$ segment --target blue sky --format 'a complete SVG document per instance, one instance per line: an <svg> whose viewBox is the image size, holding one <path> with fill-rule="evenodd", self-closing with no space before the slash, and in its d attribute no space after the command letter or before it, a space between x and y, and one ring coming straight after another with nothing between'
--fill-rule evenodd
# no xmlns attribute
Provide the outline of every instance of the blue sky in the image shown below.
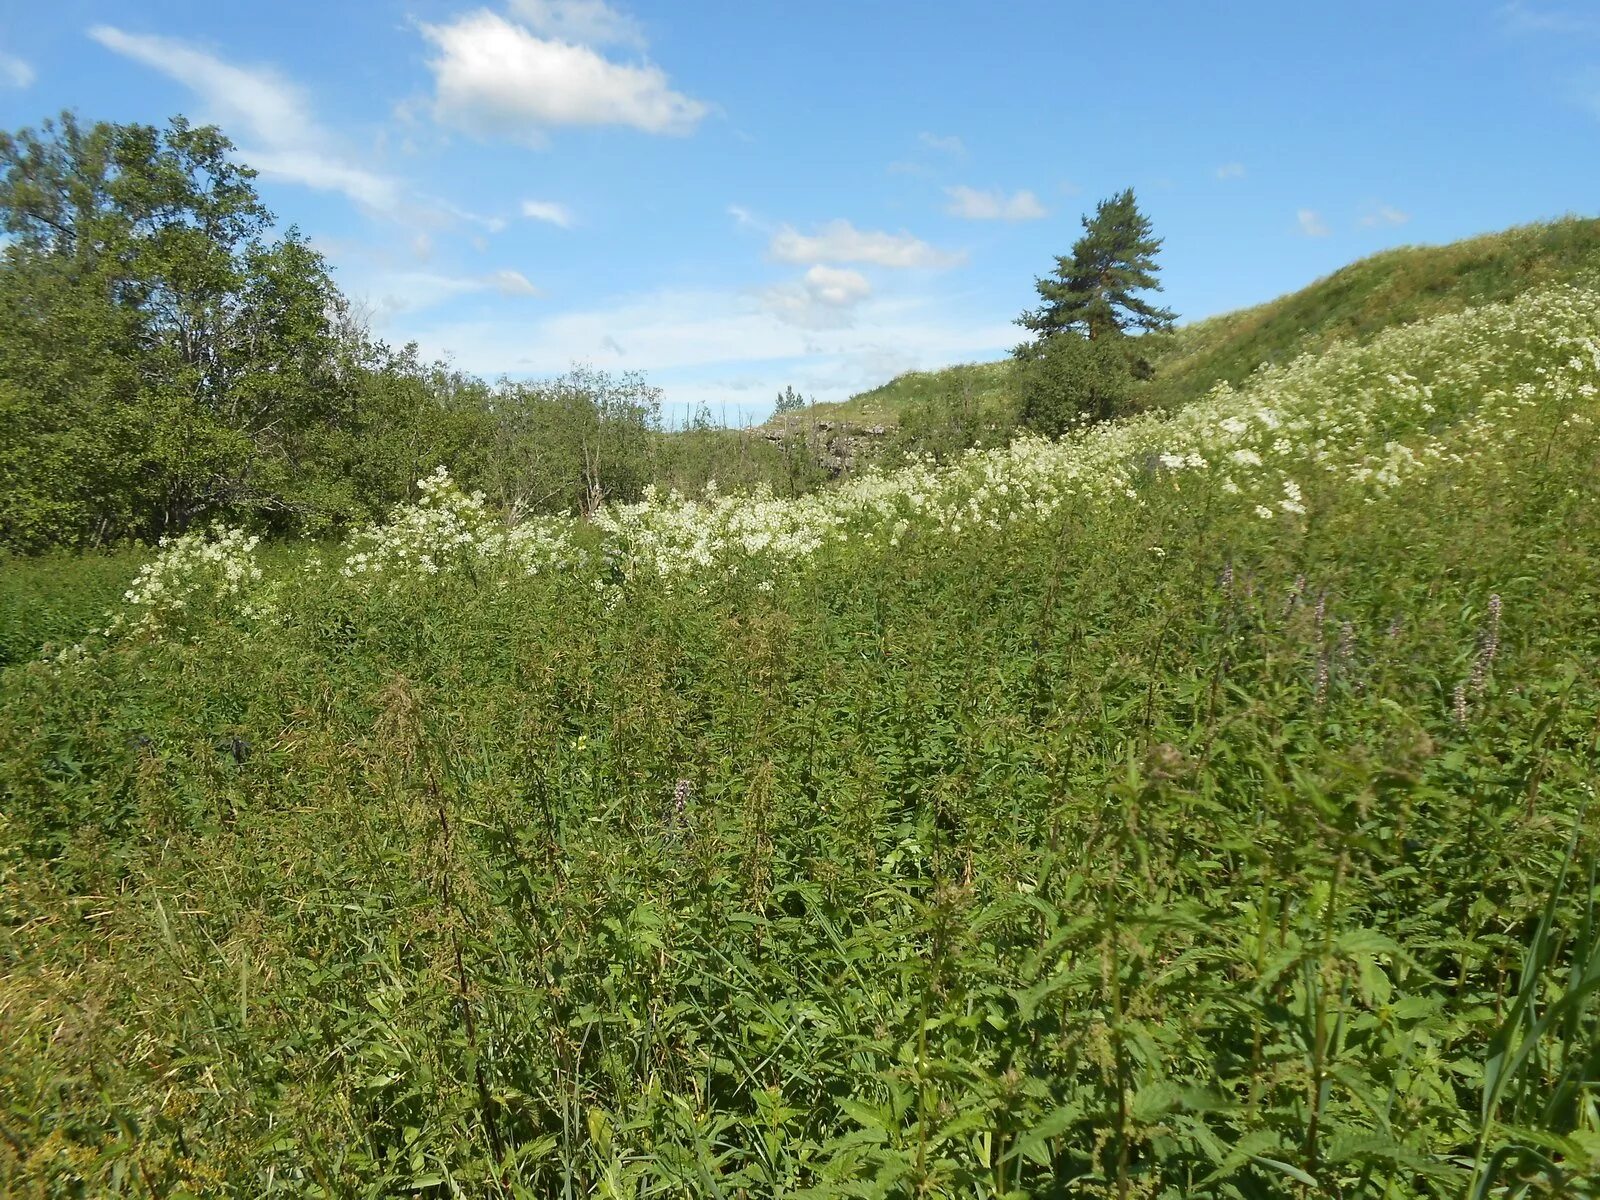
<svg viewBox="0 0 1600 1200"><path fill-rule="evenodd" d="M487 376L550 376L576 362L640 372L664 389L669 417L700 401L731 422L762 417L785 384L833 400L908 370L1001 356L1020 336L1012 322L1096 199L1131 185L1163 238L1164 299L1187 320L1266 300L1388 245L1440 241L1600 206L1600 3L1595 0L1345 0L1331 5L1173 0L1128 4L703 0L279 0L274 4L181 0L0 3L0 124L16 129L70 106L86 118L162 123L174 113L220 124L256 168L268 206L315 240L378 334Z"/></svg>

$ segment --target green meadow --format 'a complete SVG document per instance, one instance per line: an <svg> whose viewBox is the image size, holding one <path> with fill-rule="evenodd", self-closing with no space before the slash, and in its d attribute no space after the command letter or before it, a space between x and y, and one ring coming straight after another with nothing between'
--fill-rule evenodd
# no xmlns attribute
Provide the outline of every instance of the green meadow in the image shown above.
<svg viewBox="0 0 1600 1200"><path fill-rule="evenodd" d="M1358 263L1311 322L1299 300L1177 330L1141 413L1066 434L861 471L801 496L732 489L686 498L653 490L585 517L504 518L445 474L343 542L262 544L219 526L118 558L14 559L0 566L0 698L0 1193L17 1196L628 1197L1579 1197L1600 1194L1600 673L1600 297L1571 244L1592 222Z"/></svg>

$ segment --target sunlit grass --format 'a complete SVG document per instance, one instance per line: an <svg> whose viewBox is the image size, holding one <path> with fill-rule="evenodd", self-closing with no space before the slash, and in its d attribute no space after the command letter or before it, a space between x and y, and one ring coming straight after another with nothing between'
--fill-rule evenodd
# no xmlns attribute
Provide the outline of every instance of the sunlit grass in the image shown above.
<svg viewBox="0 0 1600 1200"><path fill-rule="evenodd" d="M20 1195L694 1195L1348 1197L1587 1195L1600 1171L1594 898L1600 579L1600 298L1558 288L1394 332L1293 365L1179 411L866 478L814 497L658 498L581 522L508 527L443 481L350 544L263 562L241 539L179 542L80 652L8 671L0 727L0 1190Z"/></svg>

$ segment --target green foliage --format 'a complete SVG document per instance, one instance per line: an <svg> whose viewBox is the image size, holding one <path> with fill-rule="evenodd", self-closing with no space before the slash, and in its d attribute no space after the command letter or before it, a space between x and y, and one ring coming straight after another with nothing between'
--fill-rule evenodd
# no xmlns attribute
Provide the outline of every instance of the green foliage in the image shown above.
<svg viewBox="0 0 1600 1200"><path fill-rule="evenodd" d="M1112 419L1131 411L1134 383L1127 354L1116 338L1104 337L1094 341L1069 331L1044 339L1036 352L1023 359L1018 367L1021 423L1030 430L1055 437L1077 426Z"/></svg>
<svg viewBox="0 0 1600 1200"><path fill-rule="evenodd" d="M806 408L808 404L807 400L799 393L795 392L792 386L786 386L784 391L778 395L775 403L774 414L780 416L797 413Z"/></svg>
<svg viewBox="0 0 1600 1200"><path fill-rule="evenodd" d="M565 526L589 564L502 574L436 510L412 515L456 560L372 577L303 556L266 567L274 611L253 621L197 596L198 614L0 675L0 1192L12 1195L707 1195L1294 1198L1594 1196L1600 1165L1595 712L1600 711L1600 451L1583 327L1552 333L1511 313L1485 350L1480 323L1449 323L1219 395L1171 429L1256 424L1312 465L1342 436L1380 456L1397 444L1427 463L1391 494L1344 470L1314 469L1264 517L1223 450L1202 467L1139 454L1114 425L972 461L970 487L889 535L831 541L785 570L756 570L773 501L749 500L730 517L729 553L691 576L632 571L595 522ZM1036 462L1072 465L1098 445L1118 486L990 524L982 506ZM864 523L890 485L862 486Z"/></svg>
<svg viewBox="0 0 1600 1200"><path fill-rule="evenodd" d="M1533 287L1566 282L1591 284L1600 277L1600 219L1568 218L1437 246L1397 248L1359 261L1299 291L1257 307L1181 326L1169 334L1143 335L1137 345L1155 370L1154 378L1138 383L1138 407L1172 409L1199 399L1219 382L1240 386L1264 364L1286 364L1302 353L1317 353L1340 340L1363 342L1396 325L1509 299ZM907 410L944 387L970 387L997 411L1019 407L1019 368L1010 359L909 374L820 411L834 419L896 425Z"/></svg>
<svg viewBox="0 0 1600 1200"><path fill-rule="evenodd" d="M294 513L306 506L297 482L318 465L349 409L348 365L334 322L341 302L321 259L293 230L275 242L265 240L272 219L254 194L251 172L228 158L233 146L214 129L175 118L165 132L139 125L81 127L69 113L58 122L0 137L0 222L9 238L0 261L0 412L0 460L9 484L0 495L0 544L28 550L54 542L92 544L182 530L203 514L238 512Z"/></svg>
<svg viewBox="0 0 1600 1200"><path fill-rule="evenodd" d="M635 501L649 482L701 486L719 474L745 484L799 475L768 448L744 447L738 463L714 464L697 457L728 440L704 435L692 447L670 446L660 423L659 392L636 374L614 376L580 367L546 382L491 384L372 341L340 297L321 258L295 231L269 241L272 218L255 195L252 171L232 161L232 145L216 130L175 118L166 129L101 123L86 128L70 115L0 139L0 225L8 237L0 261L0 547L24 551L173 536L212 520L248 521L265 532L318 537L347 531L414 495L415 482L442 463L508 514L584 512L606 501Z"/></svg>
<svg viewBox="0 0 1600 1200"><path fill-rule="evenodd" d="M1024 313L1018 320L1041 343L1065 332L1075 332L1092 341L1136 331L1160 332L1171 328L1175 314L1144 299L1139 293L1158 289L1156 256L1162 240L1154 237L1150 220L1139 211L1132 188L1098 203L1094 217L1082 218L1084 232L1067 256L1058 256L1055 275L1037 280L1036 289L1042 302L1039 308Z"/></svg>
<svg viewBox="0 0 1600 1200"><path fill-rule="evenodd" d="M77 554L59 552L27 558L0 554L0 666L27 661L80 641L93 629L107 624L108 615L119 606L131 578L149 554L144 548L131 547L112 552Z"/></svg>
<svg viewBox="0 0 1600 1200"><path fill-rule="evenodd" d="M1186 325L1154 342L1150 352L1159 372L1145 390L1149 406L1174 407L1198 398L1218 381L1238 385L1264 364L1285 364L1302 353L1317 353L1339 340L1366 341L1386 328L1512 298L1536 287L1565 282L1591 286L1600 278L1600 219L1568 217L1436 246L1411 246L1389 250L1358 261L1291 294L1256 307Z"/></svg>

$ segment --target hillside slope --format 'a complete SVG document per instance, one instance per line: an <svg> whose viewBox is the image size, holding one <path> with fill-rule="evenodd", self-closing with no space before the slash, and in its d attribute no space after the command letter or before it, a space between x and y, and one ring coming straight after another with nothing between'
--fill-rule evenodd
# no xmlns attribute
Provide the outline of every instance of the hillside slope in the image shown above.
<svg viewBox="0 0 1600 1200"><path fill-rule="evenodd" d="M1148 385L1144 402L1150 407L1171 407L1196 399L1220 381L1239 385L1263 363L1284 363L1303 353L1316 353L1341 340L1364 341L1387 328L1512 298L1528 290L1555 283L1600 281L1600 219L1574 217L1513 228L1444 245L1401 247L1361 259L1300 290L1261 305L1183 325L1159 343L1156 379ZM944 396L966 396L980 407L1002 412L1010 403L1010 362L1004 361L959 365L939 371L907 373L838 404L814 406L818 418L873 424L895 424L914 406Z"/></svg>

